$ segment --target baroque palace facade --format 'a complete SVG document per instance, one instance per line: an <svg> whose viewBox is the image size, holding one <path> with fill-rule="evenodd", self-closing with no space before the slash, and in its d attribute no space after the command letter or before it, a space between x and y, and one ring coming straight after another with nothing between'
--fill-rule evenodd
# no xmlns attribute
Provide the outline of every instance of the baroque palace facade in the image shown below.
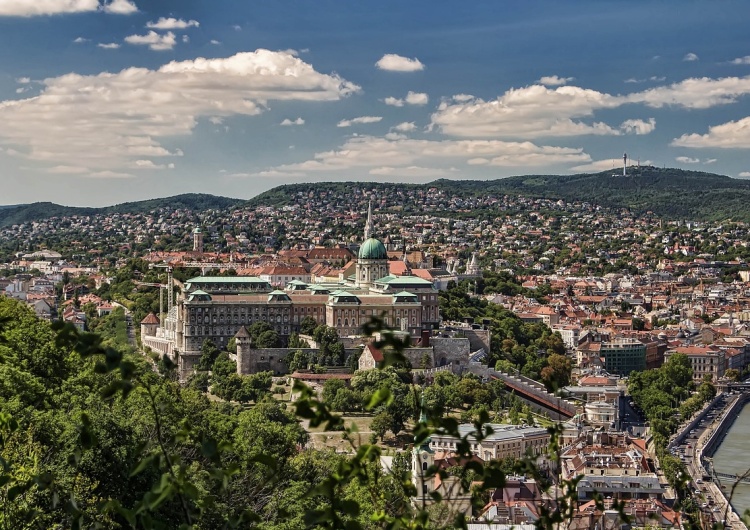
<svg viewBox="0 0 750 530"><path fill-rule="evenodd" d="M359 250L354 275L332 284L308 284L298 280L291 281L284 290L274 290L268 281L255 277L230 276L224 277L197 277L186 281L163 328L158 327L158 319L150 318L142 327L142 338L145 345L169 355L178 350L183 371L197 361L203 343L207 338L223 349L242 327L248 327L257 322L267 322L286 341L291 333L299 333L300 323L306 317L312 317L316 322L335 328L341 337L353 337L361 334L361 326L372 317L382 317L387 325L408 332L413 338L420 338L422 330L436 328L440 321L438 291L430 281L406 273L400 276L388 275L388 253L382 242L373 236L372 217L369 211L364 240Z"/></svg>

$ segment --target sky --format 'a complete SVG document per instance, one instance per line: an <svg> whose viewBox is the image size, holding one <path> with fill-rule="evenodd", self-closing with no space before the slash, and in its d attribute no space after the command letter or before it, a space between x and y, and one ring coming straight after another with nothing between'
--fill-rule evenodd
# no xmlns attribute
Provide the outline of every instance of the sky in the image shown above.
<svg viewBox="0 0 750 530"><path fill-rule="evenodd" d="M621 168L623 152L635 163L699 170L741 178L750 178L750 2L669 0L485 1L465 2L426 0L362 2L347 0L0 0L0 205L50 201L65 205L98 206L191 192L248 198L280 184L321 181L428 182L437 179L493 179L522 174L565 174Z"/></svg>

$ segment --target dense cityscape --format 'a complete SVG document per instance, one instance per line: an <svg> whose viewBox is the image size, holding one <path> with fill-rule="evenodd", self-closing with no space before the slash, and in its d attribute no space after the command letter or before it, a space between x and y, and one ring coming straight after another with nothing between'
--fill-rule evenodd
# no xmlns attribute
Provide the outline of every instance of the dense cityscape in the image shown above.
<svg viewBox="0 0 750 530"><path fill-rule="evenodd" d="M593 0L516 2L348 1L0 0L0 530L231 530L746 530L750 525L750 201L750 81L746 0L631 2Z"/></svg>
<svg viewBox="0 0 750 530"><path fill-rule="evenodd" d="M344 192L320 184L320 191L290 193L286 204L199 210L163 207L152 211L52 218L7 226L1 233L7 254L1 281L6 311L22 311L19 302L40 320L69 323L82 332L100 332L117 346L152 363L152 369L220 402L263 405L295 403L302 382L383 450L382 465L411 467L412 479L422 457L444 477L416 493L415 502L432 505L437 491L450 509L430 512L434 525L460 514L477 524L535 525L554 501L543 489L544 481L576 480L573 526L586 529L601 517L617 521L617 511L597 504L600 494L638 521L666 528L730 516L722 491L710 483L716 472L689 443L696 424L718 407L714 396L742 380L750 363L750 280L747 227L744 223L665 219L581 202L492 195L466 198L427 187L424 192L396 186L361 185ZM479 507L454 472L459 437L477 437L470 423L461 424L456 435L436 433L411 452L406 433L422 410L469 422L486 417L494 432L469 446L472 458L499 463L511 476ZM301 423L295 436L297 450L351 454L340 435ZM368 337L367 322L379 320L409 347L393 349L380 331ZM559 461L549 460L550 425L561 425ZM397 400L368 409L373 393L384 383ZM524 475L513 468L526 457L536 461L543 476ZM403 360L392 367L377 369L396 350ZM637 476L637 493L630 491L629 476ZM603 451L616 459L596 459Z"/></svg>

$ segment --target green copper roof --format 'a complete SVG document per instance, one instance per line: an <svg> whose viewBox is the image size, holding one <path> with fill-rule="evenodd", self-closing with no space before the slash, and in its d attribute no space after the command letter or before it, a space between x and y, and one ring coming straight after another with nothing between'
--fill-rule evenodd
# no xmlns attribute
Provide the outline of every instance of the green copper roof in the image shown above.
<svg viewBox="0 0 750 530"><path fill-rule="evenodd" d="M358 257L360 259L388 259L387 251L384 245L377 238L368 238L362 245L359 250Z"/></svg>
<svg viewBox="0 0 750 530"><path fill-rule="evenodd" d="M264 283L268 283L267 281L257 277L249 276L212 276L206 277L202 276L189 279L185 283L224 283L243 284Z"/></svg>
<svg viewBox="0 0 750 530"><path fill-rule="evenodd" d="M377 280L375 283L383 284L387 284L390 286L405 286L409 285L414 286L429 286L433 285L432 282L416 276L396 276L390 275Z"/></svg>

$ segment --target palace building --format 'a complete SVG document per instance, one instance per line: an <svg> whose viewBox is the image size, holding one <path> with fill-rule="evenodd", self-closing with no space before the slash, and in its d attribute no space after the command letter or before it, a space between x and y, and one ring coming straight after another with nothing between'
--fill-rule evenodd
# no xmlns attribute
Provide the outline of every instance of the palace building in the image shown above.
<svg viewBox="0 0 750 530"><path fill-rule="evenodd" d="M185 282L173 308L165 320L164 328L149 325L142 334L144 344L163 353L179 352L181 369L184 374L199 359L203 342L208 339L222 349L243 328L258 322L267 322L286 341L291 333L299 333L301 320L309 316L319 323L335 328L341 337L355 337L361 334L361 326L373 317L383 318L386 325L407 332L418 340L423 330L437 328L440 321L438 293L432 282L409 274L394 276L388 274L388 254L382 242L374 236L371 210L369 210L364 239L357 256L355 274L337 283L306 283L299 280L289 281L284 290L274 289L269 282L257 277L229 276L192 278Z"/></svg>

